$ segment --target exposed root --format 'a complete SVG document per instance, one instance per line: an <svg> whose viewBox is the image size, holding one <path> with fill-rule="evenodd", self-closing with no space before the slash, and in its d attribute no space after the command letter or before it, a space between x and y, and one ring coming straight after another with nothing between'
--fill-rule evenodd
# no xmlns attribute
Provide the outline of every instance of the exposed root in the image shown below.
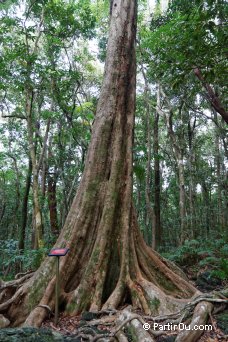
<svg viewBox="0 0 228 342"><path fill-rule="evenodd" d="M34 273L35 272L29 272L25 274L20 278L16 278L16 280L14 280L6 282L2 282L2 284L0 284L0 291L7 288L16 288L23 284L30 278L31 278ZM22 276L22 273L21 274Z"/></svg>
<svg viewBox="0 0 228 342"><path fill-rule="evenodd" d="M228 303L228 299L226 299L214 298L214 294L210 294L204 294L197 297L193 300L189 302L179 311L175 313L167 315L161 315L153 317L149 316L144 316L143 315L144 319L156 321L157 322L161 321L165 323L171 322L169 323L177 324L181 323L192 315L193 310L196 305L201 302L206 302L222 304L218 309L220 308L225 309L225 308Z"/></svg>
<svg viewBox="0 0 228 342"><path fill-rule="evenodd" d="M140 322L144 324L143 320L142 319L138 314L131 313L131 312L125 309L122 313L122 315L120 315L119 319L120 323L124 318L124 321L117 327L113 333L113 335L115 335L129 323L133 320L136 319L138 319Z"/></svg>
<svg viewBox="0 0 228 342"><path fill-rule="evenodd" d="M118 321L124 321L113 331L113 336L117 335L117 333L125 327L127 327L128 332L129 331L133 338L133 340L140 341L150 342L154 342L155 341L153 337L149 333L149 332L144 329L143 326L145 322L141 316L137 314L135 314L129 311L129 309L125 309L121 314L119 317Z"/></svg>
<svg viewBox="0 0 228 342"><path fill-rule="evenodd" d="M128 342L127 336L121 331L118 331L116 334L116 336L119 342Z"/></svg>
<svg viewBox="0 0 228 342"><path fill-rule="evenodd" d="M147 315L145 316L131 311L133 307L127 307L117 315L116 311L111 312L114 316L110 316L110 312L111 311L103 312L109 314L109 316L101 317L97 319L90 321L84 326L77 331L81 337L85 330L87 332L89 327L111 325L116 324L111 328L110 333L102 334L92 334L92 338L88 338L86 339L93 342L98 341L114 342L112 341L125 342L129 341L128 337L130 334L134 341L139 342L154 342L156 337L167 333L165 326L168 322L173 325L176 324L175 331L177 334L176 342L184 342L186 341L193 342L197 341L204 332L203 325L204 327L207 322L208 317L210 317L213 307L213 302L223 308L228 303L227 299L214 298L214 293L210 294L206 294L199 296L190 302L189 302L179 311L173 314L156 316L152 317ZM159 323L159 327L164 327L161 329L154 330L154 323ZM147 330L144 329L144 324L150 322L151 327ZM187 329L178 331L178 325L182 323L181 329L186 325ZM194 330L195 326L200 327L198 330ZM100 311L97 316L101 315Z"/></svg>
<svg viewBox="0 0 228 342"><path fill-rule="evenodd" d="M0 311L5 311L13 302L14 304L16 300L17 301L23 294L23 292L21 288L12 296L12 298L1 304L0 305Z"/></svg>
<svg viewBox="0 0 228 342"><path fill-rule="evenodd" d="M192 320L187 330L184 330L179 333L176 339L176 342L186 342L184 341L193 342L198 341L199 337L203 334L204 330L204 327L207 322L208 317L211 312L213 308L213 306L211 303L203 301L203 302L198 303L195 308ZM202 330L200 328L201 326Z"/></svg>
<svg viewBox="0 0 228 342"><path fill-rule="evenodd" d="M0 329L8 327L10 324L10 322L4 315L0 314Z"/></svg>
<svg viewBox="0 0 228 342"><path fill-rule="evenodd" d="M51 309L48 305L39 305L36 307L41 307L47 309L47 311L48 311L50 315L54 316L54 314Z"/></svg>
<svg viewBox="0 0 228 342"><path fill-rule="evenodd" d="M31 271L23 272L19 273L15 275L15 279L18 279L24 276L29 274L32 275L34 274L34 271L30 270Z"/></svg>

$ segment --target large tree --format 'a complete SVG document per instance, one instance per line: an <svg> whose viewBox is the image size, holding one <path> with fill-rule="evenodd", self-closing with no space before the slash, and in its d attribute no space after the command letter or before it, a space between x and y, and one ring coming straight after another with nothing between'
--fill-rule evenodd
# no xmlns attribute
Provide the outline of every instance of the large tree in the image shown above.
<svg viewBox="0 0 228 342"><path fill-rule="evenodd" d="M136 80L136 65L135 52L137 0L113 0L111 4L111 17L104 78L92 132L92 137L88 152L83 175L75 198L55 247L69 246L70 252L60 261L61 287L61 307L70 314L80 313L84 310L96 311L102 309L116 308L126 302L131 302L133 306L142 309L145 313L154 315L172 313L183 307L198 292L175 266L162 258L145 244L138 227L132 199L132 159ZM55 271L54 258L46 258L40 267L32 276L26 275L15 282L2 285L0 312L6 315L14 327L22 324L39 326L48 314L46 306L54 309Z"/></svg>

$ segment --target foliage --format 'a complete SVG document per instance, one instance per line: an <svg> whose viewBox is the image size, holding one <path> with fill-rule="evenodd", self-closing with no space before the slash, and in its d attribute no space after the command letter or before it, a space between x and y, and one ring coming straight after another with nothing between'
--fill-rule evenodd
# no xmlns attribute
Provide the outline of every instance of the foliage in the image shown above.
<svg viewBox="0 0 228 342"><path fill-rule="evenodd" d="M185 268L185 271L189 267L194 267L196 273L204 271L209 271L211 277L216 277L222 280L228 280L228 243L224 237L220 238L211 238L210 240L206 240L202 242L202 240L190 240L186 241L184 245L176 249L171 248L170 252L166 252L162 253L165 257L175 262L180 266Z"/></svg>
<svg viewBox="0 0 228 342"><path fill-rule="evenodd" d="M0 273L0 277L9 279L14 277L17 273L31 271L35 271L40 265L44 258L48 252L48 248L44 247L37 250L26 249L23 252L18 249L18 241L12 239L10 240L0 240L0 253L2 256Z"/></svg>
<svg viewBox="0 0 228 342"><path fill-rule="evenodd" d="M224 1L211 1L195 0L191 2L191 6L187 1L181 1L175 0L170 2L169 11L161 16L152 17L150 30L144 29L142 32L143 45L148 52L148 62L151 68L152 76L156 75L157 79L165 79L172 87L177 88L189 84L189 81L196 83L193 76L192 71L195 66L199 67L202 71L206 80L210 83L218 86L220 91L224 94L226 84L225 75L225 71L227 67L226 54L226 29L225 20L227 12L227 8Z"/></svg>
<svg viewBox="0 0 228 342"><path fill-rule="evenodd" d="M94 67L94 58L89 52L85 40L94 38L96 20L90 1L49 1L29 1L13 3L2 11L0 18L1 46L1 70L0 75L1 79L0 96L2 101L1 108L3 115L8 117L0 128L2 133L0 146L3 150L0 159L0 181L3 185L0 194L1 201L0 214L1 237L17 238L22 224L24 195L26 188L26 178L29 155L28 130L25 104L27 91L31 91L33 104L31 119L33 139L37 162L41 159L46 127L50 121L50 126L48 140L48 147L44 153L44 160L40 168L46 170L43 174L40 169L40 176L43 180L43 190L39 189L39 195L44 217L46 235L50 235L50 229L48 217L48 194L47 190L49 175L55 175L54 180L58 184L57 191L58 207L63 209L58 216L60 226L64 223L74 192L72 188L77 186L83 167L85 155L90 137L91 126L94 116L94 109L97 99L91 88L99 88L100 71ZM26 239L30 238L32 222L32 199L30 190L28 205Z"/></svg>

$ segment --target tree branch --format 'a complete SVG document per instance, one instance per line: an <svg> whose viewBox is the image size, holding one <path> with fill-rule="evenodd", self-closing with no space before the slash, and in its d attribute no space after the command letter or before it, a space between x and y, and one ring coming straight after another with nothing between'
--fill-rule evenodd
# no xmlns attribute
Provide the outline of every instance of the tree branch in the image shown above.
<svg viewBox="0 0 228 342"><path fill-rule="evenodd" d="M193 70L195 75L201 82L203 86L206 90L207 91L208 99L210 102L213 108L223 117L224 121L228 124L228 113L222 105L219 98L216 94L212 87L208 84L202 74L200 69L197 67L193 67Z"/></svg>
<svg viewBox="0 0 228 342"><path fill-rule="evenodd" d="M1 117L4 118L16 118L26 120L28 119L23 115L14 115L16 114L12 115L6 115L2 114Z"/></svg>

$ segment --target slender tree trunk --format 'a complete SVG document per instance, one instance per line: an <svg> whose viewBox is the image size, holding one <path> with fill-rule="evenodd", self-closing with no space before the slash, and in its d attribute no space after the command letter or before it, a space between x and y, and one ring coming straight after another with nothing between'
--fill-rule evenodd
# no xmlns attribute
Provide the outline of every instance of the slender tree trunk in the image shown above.
<svg viewBox="0 0 228 342"><path fill-rule="evenodd" d="M184 243L186 236L186 221L185 198L185 183L184 170L183 153L181 148L180 143L177 139L175 133L173 129L173 124L172 120L173 114L173 110L170 102L168 98L164 92L161 87L161 93L166 102L168 107L168 111L164 111L157 105L157 111L162 114L165 118L167 129L169 135L173 150L177 166L178 173L179 193L179 201L180 223L180 232L179 243L182 244ZM180 109L179 111L181 111L181 107Z"/></svg>
<svg viewBox="0 0 228 342"><path fill-rule="evenodd" d="M226 238L227 240L228 238L228 228L227 230L228 222L228 170L226 170L228 169L224 170L224 183L223 187L224 195L224 230Z"/></svg>
<svg viewBox="0 0 228 342"><path fill-rule="evenodd" d="M14 239L17 235L19 226L18 225L18 213L20 206L20 202L21 196L20 191L20 187L19 172L17 164L17 160L15 156L10 152L9 155L10 157L13 161L16 177L15 182L15 186L16 196L15 201L14 214L12 218L12 225L9 234L10 239ZM10 149L11 151L11 148Z"/></svg>
<svg viewBox="0 0 228 342"><path fill-rule="evenodd" d="M23 199L22 208L21 212L22 211L21 227L19 241L19 250L23 250L25 245L26 231L27 220L28 208L28 201L31 183L32 169L32 163L30 157L29 160L28 169L27 173L25 189Z"/></svg>
<svg viewBox="0 0 228 342"><path fill-rule="evenodd" d="M182 155L178 155L179 159L177 161L178 168L179 182L179 198L180 218L181 225L180 229L181 231L180 244L183 244L185 239L186 231L185 232L186 224L185 219L186 215L185 208L185 187L184 168L183 159Z"/></svg>
<svg viewBox="0 0 228 342"><path fill-rule="evenodd" d="M192 135L189 131L189 133L191 136L191 138L189 138L189 156L188 160L189 168L189 209L190 223L191 237L194 239L196 239L196 237L197 239L195 225L196 227L195 216L194 204L195 198L195 188L193 172L193 164L194 158L192 144Z"/></svg>
<svg viewBox="0 0 228 342"><path fill-rule="evenodd" d="M152 246L155 250L156 248L156 239L155 222L155 218L154 209L151 202L151 176L152 172L151 167L151 160L152 144L151 140L152 136L151 131L151 120L150 115L151 117L150 108L148 94L149 91L148 84L146 84L145 92L146 102L146 116L147 126L146 124L147 130L147 154L146 175L146 179L145 196L146 200L147 216L148 218L147 223L147 240L149 243L150 239L150 231L152 231ZM148 228L149 226L150 228L149 230Z"/></svg>
<svg viewBox="0 0 228 342"><path fill-rule="evenodd" d="M156 219L155 216L154 207L151 202L151 177L152 173L151 166L152 142L151 116L151 108L149 94L150 94L149 85L147 78L145 73L143 64L141 64L141 69L143 76L145 84L144 94L146 114L146 130L147 152L146 175L145 197L146 199L146 206L147 212L146 210L147 217L146 221L147 235L147 242L151 241L150 240L150 235L152 235L152 248L156 250L157 244ZM151 227L153 229L147 229ZM149 233L152 231L152 234Z"/></svg>
<svg viewBox="0 0 228 342"><path fill-rule="evenodd" d="M167 314L176 311L184 306L190 298L199 292L184 278L183 274L176 266L164 259L146 245L139 230L132 200L132 188L133 158L132 158L136 79L135 41L136 35L136 0L115 0L113 2L104 78L83 175L77 192L63 228L54 247L70 246L70 252L60 260L61 290L60 303L67 313L73 314L88 310L94 311L102 309L116 308L128 301L148 314ZM18 288L12 298L0 305L0 312L5 311L12 324L16 326L20 324L39 326L47 315L46 305L53 310L54 306L55 274L55 263L54 258L47 258L28 282Z"/></svg>
<svg viewBox="0 0 228 342"><path fill-rule="evenodd" d="M41 183L41 187L42 203L42 208L45 201L46 189L47 175L48 171L47 162L46 152L45 152L42 164L42 168L41 177L42 178Z"/></svg>
<svg viewBox="0 0 228 342"><path fill-rule="evenodd" d="M61 122L59 122L58 127L59 134L58 135L58 139L59 159L59 166L58 164L59 170L59 177L61 181L62 193L63 194L62 203L60 211L60 220L61 226L63 226L67 216L69 210L67 198L67 193L64 170L64 162L63 157L64 147L61 140L62 125Z"/></svg>
<svg viewBox="0 0 228 342"><path fill-rule="evenodd" d="M33 200L33 213L34 217L33 232L33 248L36 249L40 248L44 244L42 243L43 235L42 217L41 213L39 195L39 183L38 179L39 171L34 140L34 127L32 117L32 112L33 94L31 90L27 89L26 92L26 106L27 122L27 126L29 145L29 149L32 166L32 178Z"/></svg>
<svg viewBox="0 0 228 342"><path fill-rule="evenodd" d="M0 213L0 223L1 223L4 217L6 207L6 203L3 201L1 204L0 210L1 208Z"/></svg>
<svg viewBox="0 0 228 342"><path fill-rule="evenodd" d="M195 211L194 207L195 195L195 187L193 178L192 167L190 167L189 172L190 176L189 174L190 179L189 182L189 207L190 225L191 237L192 239L196 239L197 238L196 234L196 230L195 228L196 224L195 219Z"/></svg>
<svg viewBox="0 0 228 342"><path fill-rule="evenodd" d="M50 222L51 230L54 236L57 236L59 232L58 223L57 208L56 189L56 184L57 178L56 174L50 175L49 173L48 180L48 204L49 208Z"/></svg>
<svg viewBox="0 0 228 342"><path fill-rule="evenodd" d="M194 174L193 170L194 162L194 151L193 147L194 131L196 123L196 119L195 117L192 127L191 124L191 119L189 116L188 127L188 137L189 155L188 159L189 177L189 206L190 224L191 236L194 240L197 236L196 235L196 231L195 226L196 228L195 215L195 210L194 206L195 196L195 189Z"/></svg>
<svg viewBox="0 0 228 342"><path fill-rule="evenodd" d="M162 233L161 227L160 210L160 187L161 189L160 180L160 168L159 147L159 114L157 110L155 111L154 124L154 131L153 129L154 137L153 149L154 157L154 214L155 218L154 222L155 240L156 241L155 246L151 246L154 248L159 247L161 243ZM159 107L160 105L160 90L158 87L157 94L157 103Z"/></svg>
<svg viewBox="0 0 228 342"><path fill-rule="evenodd" d="M38 26L34 42L33 47L29 46L29 34L25 26L25 39L27 58L26 72L25 89L24 93L25 97L25 110L27 122L27 129L29 148L29 152L31 160L32 166L32 178L33 200L33 215L34 219L33 232L33 248L36 249L43 245L43 232L42 217L39 196L39 180L38 182L39 171L42 161L44 150L45 152L45 139L42 152L39 161L37 160L36 149L36 139L34 139L34 134L35 126L34 128L33 110L34 94L33 83L31 80L32 71L33 67L33 60L32 56L36 55L39 48L39 43L42 33L42 28L44 20L44 8L42 8ZM48 120L47 128L45 136L46 138L49 128L50 120Z"/></svg>
<svg viewBox="0 0 228 342"><path fill-rule="evenodd" d="M218 207L217 214L217 222L219 230L222 231L222 203L223 205L222 200L221 177L221 165L220 146L220 140L218 126L218 119L217 114L218 113L214 112L214 119L216 123L215 132L215 163L216 167L217 187L217 209Z"/></svg>
<svg viewBox="0 0 228 342"><path fill-rule="evenodd" d="M2 180L0 184L1 184L0 191L0 199L1 197L0 206L0 223L2 222L5 214L6 206L6 201L5 188L6 184L4 174L3 172Z"/></svg>
<svg viewBox="0 0 228 342"><path fill-rule="evenodd" d="M223 230L227 236L228 234L227 226L228 224L228 171L226 166L228 161L228 139L227 132L226 128L221 125L221 123L219 126L219 121L217 121L218 127L217 125L218 135L221 140L223 148L224 154L223 159L221 162L222 175L221 186L222 200L223 204L222 211L222 222Z"/></svg>
<svg viewBox="0 0 228 342"><path fill-rule="evenodd" d="M53 172L49 171L47 178L48 178L48 183L47 194L48 200L49 214L51 231L55 237L56 236L57 236L59 232L58 220L57 207L57 201L56 190L58 175L57 167L55 166ZM47 169L49 169L53 168L53 159L52 142L52 138L51 136L49 140L48 153L48 162Z"/></svg>
<svg viewBox="0 0 228 342"><path fill-rule="evenodd" d="M211 215L210 210L210 198L208 188L204 180L202 183L202 190L203 196L204 208L205 224L203 221L203 225L204 223L206 227L206 234L203 234L203 232L201 232L200 236L206 235L206 238L209 238L210 230L210 222L211 224L210 215Z"/></svg>

